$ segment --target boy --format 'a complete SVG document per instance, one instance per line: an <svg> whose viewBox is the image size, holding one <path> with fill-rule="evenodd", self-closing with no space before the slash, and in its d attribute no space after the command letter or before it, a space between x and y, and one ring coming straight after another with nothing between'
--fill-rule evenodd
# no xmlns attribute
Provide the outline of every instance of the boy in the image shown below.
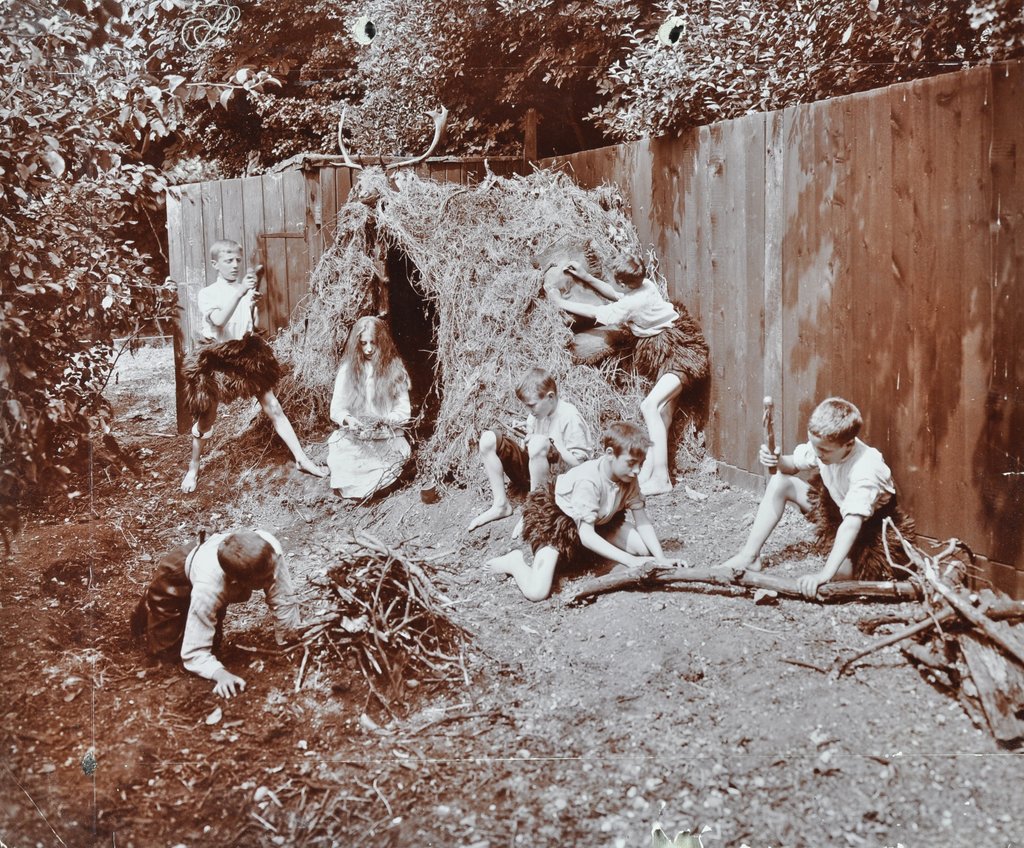
<svg viewBox="0 0 1024 848"><path fill-rule="evenodd" d="M523 536L535 553L532 565L527 564L521 551L515 551L486 563L492 573L511 575L526 598L533 601L544 600L550 593L556 566L581 560L588 554L634 568L652 559L667 565L660 543L647 515L637 479L651 442L638 426L620 421L609 426L602 439L603 454L599 458L581 463L558 476L553 486L531 492L524 507ZM627 509L633 521L625 518Z"/></svg>
<svg viewBox="0 0 1024 848"><path fill-rule="evenodd" d="M808 442L798 446L790 456L773 455L763 444L758 455L762 464L780 471L771 477L744 547L723 567L761 570L760 549L779 522L788 503L795 503L816 527L819 544L831 544L824 567L818 573L799 577L799 588L806 597L813 598L822 584L838 579L892 580L895 576L885 556L882 538L882 519L891 516L904 536L913 538L913 522L898 508L895 484L880 452L857 439L863 420L857 407L842 398L832 397L820 402L808 421ZM903 564L908 561L894 533L889 536L889 550L894 559ZM809 483L793 475L810 470L818 471Z"/></svg>
<svg viewBox="0 0 1024 848"><path fill-rule="evenodd" d="M256 397L279 435L291 451L299 469L318 477L325 477L328 470L313 463L303 450L291 425L272 390L280 375L280 367L268 344L252 331L256 322L257 269L248 271L239 281L242 260L242 246L232 240L218 240L210 248L211 263L218 274L215 282L199 291L198 301L204 344L185 366L185 390L188 406L195 420L192 430L192 449L189 467L181 485L182 492L191 494L196 488L204 439L210 438L219 403L247 396Z"/></svg>
<svg viewBox="0 0 1024 848"><path fill-rule="evenodd" d="M275 617L275 630L278 644L283 644L301 625L300 615L279 541L269 532L243 530L216 534L190 550L182 546L161 556L153 578L131 619L132 632L137 640L144 640L147 655L168 659L179 654L187 671L213 681L215 695L228 698L245 689L245 680L226 670L213 653L219 649L224 618L228 604L247 600L254 589L263 589L269 606Z"/></svg>
<svg viewBox="0 0 1024 848"><path fill-rule="evenodd" d="M506 474L515 487L533 490L547 486L554 468L561 463L573 468L590 457L590 436L585 422L575 406L559 398L555 380L546 370L536 367L528 371L516 390L516 395L528 411L525 439L519 443L503 433L486 430L479 435L479 452L492 492L493 502L490 508L476 517L468 526L469 531L512 514L505 483Z"/></svg>
<svg viewBox="0 0 1024 848"><path fill-rule="evenodd" d="M545 293L556 306L569 313L594 320L602 327L623 326L636 338L632 358L634 370L652 383L652 388L642 402L640 410L652 441L652 446L640 475L640 487L647 497L672 491L669 469L668 444L669 431L678 401L708 376L708 348L702 333L683 305L665 299L652 279L648 278L646 266L637 255L625 255L614 267L614 280L625 292L592 275L574 261L563 266L563 272L583 282L608 302L597 306L565 298L557 288L549 287Z"/></svg>

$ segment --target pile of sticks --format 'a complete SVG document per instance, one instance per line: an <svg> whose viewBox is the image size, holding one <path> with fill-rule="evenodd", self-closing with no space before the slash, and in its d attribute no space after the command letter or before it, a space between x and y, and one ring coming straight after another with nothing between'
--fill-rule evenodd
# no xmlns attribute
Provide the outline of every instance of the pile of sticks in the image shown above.
<svg viewBox="0 0 1024 848"><path fill-rule="evenodd" d="M303 666L313 648L326 649L349 666L352 658L373 694L388 711L411 685L459 680L469 685L464 653L467 633L448 615L453 604L434 584L426 570L426 562L415 562L364 531L356 531L344 561L327 571L328 585L336 605L334 610L311 625L303 636L304 647Z"/></svg>
<svg viewBox="0 0 1024 848"><path fill-rule="evenodd" d="M922 609L909 621L887 616L862 621L859 627L869 633L883 625L904 624L901 628L851 656L837 658L832 669L838 676L846 673L856 661L885 647L899 644L904 655L923 668L936 684L958 697L965 709L981 727L987 723L995 739L1004 745L1015 745L1024 740L1024 624L1024 601L1014 601L989 589L973 592L962 587L959 577L962 573L954 554L967 548L954 538L937 554L928 556L896 532L916 571L922 590Z"/></svg>

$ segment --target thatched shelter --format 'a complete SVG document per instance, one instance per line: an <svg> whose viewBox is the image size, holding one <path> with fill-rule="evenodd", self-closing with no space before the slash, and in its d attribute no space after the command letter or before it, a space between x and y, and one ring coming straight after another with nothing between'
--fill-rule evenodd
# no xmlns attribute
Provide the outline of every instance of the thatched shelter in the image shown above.
<svg viewBox="0 0 1024 848"><path fill-rule="evenodd" d="M562 173L539 170L526 177L501 178L492 174L471 186L425 180L403 171L394 181L376 168L361 171L350 201L339 210L334 244L326 251L311 277L308 301L276 343L276 353L291 369L277 391L298 426L324 426L334 378L346 336L354 321L363 314L386 313L413 380L414 413L418 410L415 457L421 476L463 484L477 475L479 465L467 437L495 424L526 418L513 391L526 370L538 364L553 372L562 396L576 404L597 437L603 422L617 417L639 421L640 381L608 362L598 368L574 364L568 349L573 334L566 316L542 295L543 270L552 259L579 258L597 275L608 278L608 266L621 252L642 250L638 237L613 186L584 191Z"/></svg>

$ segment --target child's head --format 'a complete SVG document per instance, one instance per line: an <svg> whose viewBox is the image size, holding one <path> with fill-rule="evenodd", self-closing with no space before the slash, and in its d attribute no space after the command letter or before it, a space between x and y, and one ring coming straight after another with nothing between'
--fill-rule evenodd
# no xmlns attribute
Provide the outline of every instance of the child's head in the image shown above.
<svg viewBox="0 0 1024 848"><path fill-rule="evenodd" d="M838 397L824 399L813 411L808 422L808 431L811 435L836 444L845 444L853 441L860 432L863 422L859 409L850 402Z"/></svg>
<svg viewBox="0 0 1024 848"><path fill-rule="evenodd" d="M605 452L612 460L611 476L622 483L637 475L646 457L647 451L653 442L644 430L629 422L617 421L607 427L602 437L602 446Z"/></svg>
<svg viewBox="0 0 1024 848"><path fill-rule="evenodd" d="M645 265L639 257L631 254L620 258L613 269L614 281L627 288L632 289L640 287L647 274Z"/></svg>
<svg viewBox="0 0 1024 848"><path fill-rule="evenodd" d="M230 534L222 540L217 549L218 560L226 576L233 581L250 588L258 588L264 586L274 575L276 553L272 545L255 531L241 530Z"/></svg>
<svg viewBox="0 0 1024 848"><path fill-rule="evenodd" d="M217 273L227 281L232 282L237 279L242 263L242 246L233 240L221 239L212 244L209 251L210 260Z"/></svg>
<svg viewBox="0 0 1024 848"><path fill-rule="evenodd" d="M554 411L558 401L558 392L556 382L551 374L543 368L535 367L527 372L516 388L516 395L532 414L539 417L544 417Z"/></svg>
<svg viewBox="0 0 1024 848"><path fill-rule="evenodd" d="M385 321L375 316L363 316L355 322L349 334L343 358L349 361L374 362L388 364L398 356L397 351Z"/></svg>

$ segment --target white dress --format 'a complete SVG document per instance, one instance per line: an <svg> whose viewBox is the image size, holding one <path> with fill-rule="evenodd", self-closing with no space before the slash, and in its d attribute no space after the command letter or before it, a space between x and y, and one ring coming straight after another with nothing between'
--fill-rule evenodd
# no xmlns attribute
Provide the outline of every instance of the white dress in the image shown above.
<svg viewBox="0 0 1024 848"><path fill-rule="evenodd" d="M411 455L411 447L399 428L407 424L411 416L411 406L407 386L403 390L392 409L377 409L374 403L375 379L371 373L366 376L365 395L368 407L363 417L382 420L396 429L381 428L368 434L340 426L346 416L359 417L349 411L348 375L343 365L336 378L329 417L340 427L329 436L328 466L331 474L330 484L342 497L358 499L365 498L394 482L398 477Z"/></svg>

